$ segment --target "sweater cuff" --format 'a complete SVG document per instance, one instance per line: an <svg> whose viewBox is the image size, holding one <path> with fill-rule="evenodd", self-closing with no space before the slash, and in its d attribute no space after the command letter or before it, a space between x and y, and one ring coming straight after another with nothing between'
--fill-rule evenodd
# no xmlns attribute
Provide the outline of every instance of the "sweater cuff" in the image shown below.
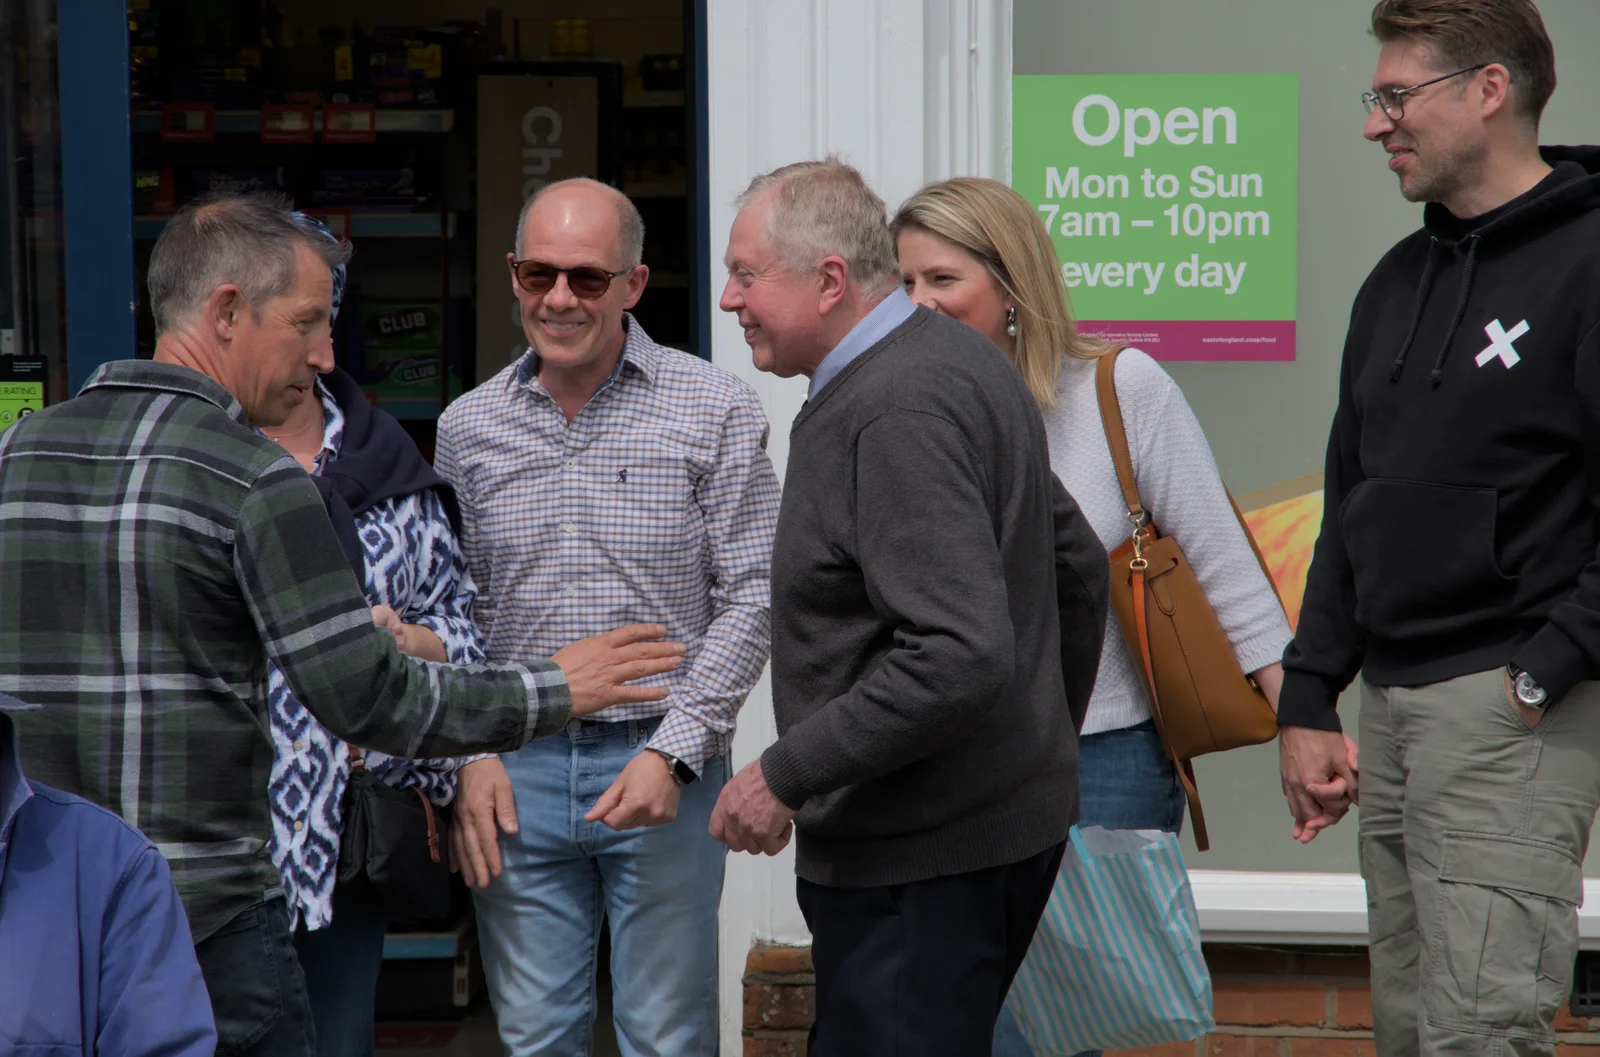
<svg viewBox="0 0 1600 1057"><path fill-rule="evenodd" d="M762 774L772 792L786 807L796 811L800 810L809 798L802 766L786 739L781 738L762 753L760 763Z"/></svg>
<svg viewBox="0 0 1600 1057"><path fill-rule="evenodd" d="M1591 667L1586 657L1566 635L1553 624L1546 623L1527 644L1518 650L1511 663L1528 672L1549 695L1548 704L1556 704L1579 682L1592 677Z"/></svg>
<svg viewBox="0 0 1600 1057"><path fill-rule="evenodd" d="M1275 627L1233 644L1234 652L1243 672L1248 675L1260 669L1282 661L1284 651L1292 640L1292 636L1285 622Z"/></svg>
<svg viewBox="0 0 1600 1057"><path fill-rule="evenodd" d="M1291 726L1333 731L1342 731L1337 709L1339 691L1314 674L1299 670L1286 670L1280 693L1277 718L1279 726Z"/></svg>

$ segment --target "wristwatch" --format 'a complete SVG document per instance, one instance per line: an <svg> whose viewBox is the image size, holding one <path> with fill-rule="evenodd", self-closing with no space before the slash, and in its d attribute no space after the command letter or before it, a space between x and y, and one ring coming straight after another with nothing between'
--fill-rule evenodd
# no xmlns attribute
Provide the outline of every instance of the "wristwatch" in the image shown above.
<svg viewBox="0 0 1600 1057"><path fill-rule="evenodd" d="M696 780L698 776L690 766L678 758L663 750L654 748L647 748L647 750L655 753L663 758L669 766L669 771L676 782L680 786L689 784Z"/></svg>
<svg viewBox="0 0 1600 1057"><path fill-rule="evenodd" d="M1518 701L1525 706L1540 709L1546 707L1548 700L1548 693L1530 674L1513 663L1508 663L1506 667L1514 695Z"/></svg>

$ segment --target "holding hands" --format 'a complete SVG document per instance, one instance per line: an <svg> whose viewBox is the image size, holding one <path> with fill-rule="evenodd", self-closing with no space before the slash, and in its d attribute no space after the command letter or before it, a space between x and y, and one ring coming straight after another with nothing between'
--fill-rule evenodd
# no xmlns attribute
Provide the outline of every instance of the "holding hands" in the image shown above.
<svg viewBox="0 0 1600 1057"><path fill-rule="evenodd" d="M1334 825L1358 802L1359 757L1357 745L1343 732L1288 726L1280 729L1280 768L1283 790L1294 820L1292 837L1303 844L1309 844L1320 831Z"/></svg>

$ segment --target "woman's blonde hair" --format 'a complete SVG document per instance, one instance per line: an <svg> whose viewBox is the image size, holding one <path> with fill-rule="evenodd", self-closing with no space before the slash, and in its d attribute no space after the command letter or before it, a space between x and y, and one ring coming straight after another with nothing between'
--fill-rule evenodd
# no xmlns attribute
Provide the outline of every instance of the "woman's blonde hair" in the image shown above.
<svg viewBox="0 0 1600 1057"><path fill-rule="evenodd" d="M921 229L948 241L982 261L995 278L1018 304L1017 333L1007 354L1024 379L1039 406L1052 409L1057 405L1056 380L1066 356L1092 360L1109 350L1107 345L1079 334L1070 313L1068 292L1062 279L1060 261L1042 223L1026 199L1009 186L988 178L962 177L927 185L902 205L890 225L895 238L908 229Z"/></svg>

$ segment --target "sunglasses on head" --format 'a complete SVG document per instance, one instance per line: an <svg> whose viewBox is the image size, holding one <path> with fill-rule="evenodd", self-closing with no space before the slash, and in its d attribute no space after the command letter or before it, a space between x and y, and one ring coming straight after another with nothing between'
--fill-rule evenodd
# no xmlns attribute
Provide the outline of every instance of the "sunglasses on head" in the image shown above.
<svg viewBox="0 0 1600 1057"><path fill-rule="evenodd" d="M560 267L537 260L517 260L508 256L510 267L519 286L531 294L546 294L555 286L558 276L566 274L569 290L580 299L592 300L603 296L616 278L630 274L634 269L628 268L613 272L594 266Z"/></svg>

